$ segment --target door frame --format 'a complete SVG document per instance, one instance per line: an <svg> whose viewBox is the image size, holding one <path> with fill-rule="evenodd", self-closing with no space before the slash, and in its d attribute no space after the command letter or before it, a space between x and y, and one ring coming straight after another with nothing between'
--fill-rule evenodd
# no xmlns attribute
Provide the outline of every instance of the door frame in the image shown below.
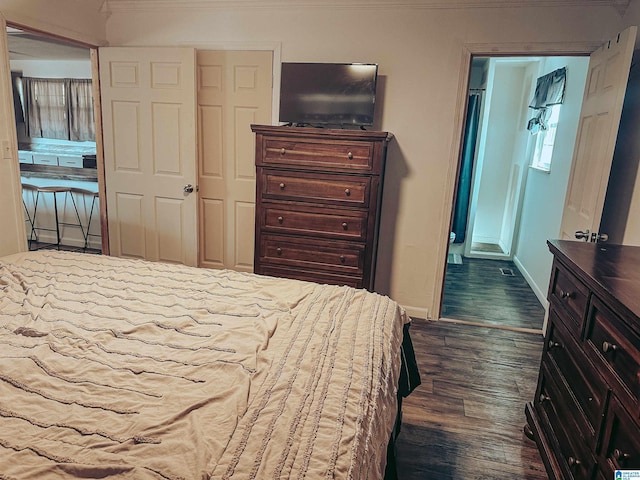
<svg viewBox="0 0 640 480"><path fill-rule="evenodd" d="M441 315L446 269L446 259L449 246L449 234L451 227L457 191L457 178L460 167L461 153L463 144L472 56L511 57L541 56L588 56L603 44L601 40L580 42L496 43L466 43L462 45L458 73L458 84L456 104L454 108L454 134L449 153L447 180L445 184L444 201L441 212L442 224L441 240L437 244L437 257L440 261L436 265L433 302L430 311L439 319Z"/></svg>
<svg viewBox="0 0 640 480"><path fill-rule="evenodd" d="M102 254L109 255L108 228L106 210L106 192L104 170L101 106L99 86L98 55L97 50L99 46L70 38L51 32L30 27L30 26L7 20L6 26L18 29L38 35L48 39L62 41L71 45L87 48L90 53L92 84L92 89L94 101L94 107L96 154L96 161L98 181L98 200L101 233ZM9 72L11 68L8 52L7 50L5 67ZM18 150L17 135L13 140L16 154ZM18 162L17 156L14 160Z"/></svg>

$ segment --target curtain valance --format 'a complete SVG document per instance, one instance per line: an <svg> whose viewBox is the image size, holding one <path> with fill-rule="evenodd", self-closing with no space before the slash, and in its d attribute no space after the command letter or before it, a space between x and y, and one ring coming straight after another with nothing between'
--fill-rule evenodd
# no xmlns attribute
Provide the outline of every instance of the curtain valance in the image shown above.
<svg viewBox="0 0 640 480"><path fill-rule="evenodd" d="M533 109L540 109L549 107L549 106L563 103L564 99L566 82L566 67L562 67L546 75L539 77L537 80L535 93L529 107Z"/></svg>

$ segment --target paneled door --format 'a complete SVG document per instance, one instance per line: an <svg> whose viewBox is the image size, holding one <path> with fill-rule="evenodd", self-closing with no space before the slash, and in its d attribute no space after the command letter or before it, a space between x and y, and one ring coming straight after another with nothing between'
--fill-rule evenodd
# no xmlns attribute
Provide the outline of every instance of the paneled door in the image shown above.
<svg viewBox="0 0 640 480"><path fill-rule="evenodd" d="M633 25L591 54L579 124L560 233L561 239L578 239L588 241L593 241L606 238L599 229L622 109L635 41L637 28Z"/></svg>
<svg viewBox="0 0 640 480"><path fill-rule="evenodd" d="M240 271L253 271L255 212L255 139L250 127L252 123L270 124L271 120L272 74L272 51L214 51L198 50L197 55L197 82L199 165L198 179L199 189L199 266L214 268L227 268Z"/></svg>
<svg viewBox="0 0 640 480"><path fill-rule="evenodd" d="M108 47L99 49L100 78L103 115L105 170L110 249L112 255L191 265L197 265L196 123L195 98L195 48L158 48Z"/></svg>

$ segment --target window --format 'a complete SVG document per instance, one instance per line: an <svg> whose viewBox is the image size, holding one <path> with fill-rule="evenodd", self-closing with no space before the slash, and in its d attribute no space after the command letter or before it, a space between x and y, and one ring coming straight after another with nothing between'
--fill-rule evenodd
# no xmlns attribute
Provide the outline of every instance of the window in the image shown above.
<svg viewBox="0 0 640 480"><path fill-rule="evenodd" d="M531 164L531 167L543 171L550 171L553 151L561 106L560 103L547 108L544 115L547 119L542 122L541 128L538 129L536 136L535 148Z"/></svg>
<svg viewBox="0 0 640 480"><path fill-rule="evenodd" d="M24 91L20 98L29 136L33 138L46 138L76 141L95 141L95 130L93 114L93 107L92 84L90 79L51 79L23 77L19 83Z"/></svg>

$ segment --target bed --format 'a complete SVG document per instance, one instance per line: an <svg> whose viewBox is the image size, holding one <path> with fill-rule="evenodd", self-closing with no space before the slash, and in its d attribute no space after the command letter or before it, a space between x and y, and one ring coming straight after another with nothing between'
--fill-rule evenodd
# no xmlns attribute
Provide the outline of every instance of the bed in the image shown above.
<svg viewBox="0 0 640 480"><path fill-rule="evenodd" d="M0 479L112 478L117 479L383 479L388 445L396 422L403 339L408 319L401 307L386 297L360 290L221 270L212 270L71 252L39 251L0 257Z"/></svg>

